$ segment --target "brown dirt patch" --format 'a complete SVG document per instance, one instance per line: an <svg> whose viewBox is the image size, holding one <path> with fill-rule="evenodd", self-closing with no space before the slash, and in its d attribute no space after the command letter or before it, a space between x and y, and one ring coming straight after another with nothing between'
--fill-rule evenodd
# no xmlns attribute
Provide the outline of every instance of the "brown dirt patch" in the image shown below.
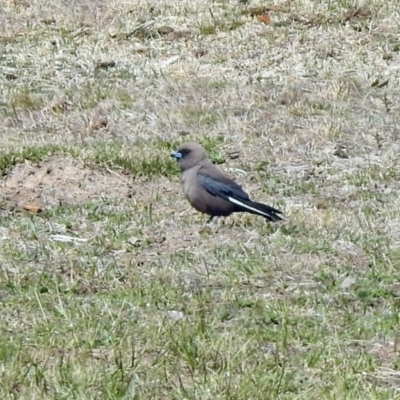
<svg viewBox="0 0 400 400"><path fill-rule="evenodd" d="M107 172L91 168L82 161L66 157L53 157L45 161L37 163L26 162L15 166L11 172L1 182L3 200L13 206L19 207L30 204L44 208L67 203L75 204L84 202L89 199L93 200L103 198L121 198L130 196L133 190L129 183L129 177L120 175L115 172Z"/></svg>

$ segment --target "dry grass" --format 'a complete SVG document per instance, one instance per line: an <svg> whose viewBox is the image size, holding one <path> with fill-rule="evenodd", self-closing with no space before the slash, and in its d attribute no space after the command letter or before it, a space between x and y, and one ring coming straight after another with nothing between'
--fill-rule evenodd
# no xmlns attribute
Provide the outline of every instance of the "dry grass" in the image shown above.
<svg viewBox="0 0 400 400"><path fill-rule="evenodd" d="M0 347L0 398L37 399L223 399L400 399L399 315L400 223L399 106L400 4L375 0L272 2L271 24L263 24L246 11L261 3L233 1L50 1L0 0L0 190L0 299L2 308ZM254 198L282 208L288 221L271 226L255 216L233 216L213 228L205 227L206 217L194 213L183 198L176 166L168 156L171 149L188 139L204 143L214 161L244 185ZM28 204L44 210L36 215L21 209Z"/></svg>

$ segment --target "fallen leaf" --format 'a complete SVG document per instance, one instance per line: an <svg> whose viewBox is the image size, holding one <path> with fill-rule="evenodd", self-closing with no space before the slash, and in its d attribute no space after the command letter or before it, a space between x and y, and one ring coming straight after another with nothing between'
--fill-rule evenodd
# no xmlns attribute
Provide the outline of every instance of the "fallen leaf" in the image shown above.
<svg viewBox="0 0 400 400"><path fill-rule="evenodd" d="M376 85L377 88L381 88L388 85L389 80L390 79L386 80Z"/></svg>
<svg viewBox="0 0 400 400"><path fill-rule="evenodd" d="M107 127L108 123L108 121L106 117L101 117L95 120L92 120L90 124L90 128L92 131Z"/></svg>
<svg viewBox="0 0 400 400"><path fill-rule="evenodd" d="M379 83L379 79L374 80L371 84L371 87L374 87L378 85Z"/></svg>
<svg viewBox="0 0 400 400"><path fill-rule="evenodd" d="M190 31L173 31L167 34L166 35L166 39L170 41L172 41L188 37L191 35Z"/></svg>
<svg viewBox="0 0 400 400"><path fill-rule="evenodd" d="M157 29L157 30L160 35L166 35L171 33L175 31L174 30L172 27L166 26L162 26Z"/></svg>
<svg viewBox="0 0 400 400"><path fill-rule="evenodd" d="M271 20L270 16L266 13L265 13L261 15L258 15L256 16L257 20L265 24L269 24L271 21Z"/></svg>
<svg viewBox="0 0 400 400"><path fill-rule="evenodd" d="M371 17L372 16L372 12L366 7L358 7L360 8L351 9L344 14L342 19L344 23L345 22L355 18L362 18L366 19Z"/></svg>
<svg viewBox="0 0 400 400"><path fill-rule="evenodd" d="M14 80L18 78L17 75L16 75L12 73L5 73L4 75L7 80Z"/></svg>
<svg viewBox="0 0 400 400"><path fill-rule="evenodd" d="M381 88L387 85L388 85L389 79L388 79L384 81L380 82L379 79L376 79L371 85L371 87Z"/></svg>
<svg viewBox="0 0 400 400"><path fill-rule="evenodd" d="M335 150L333 154L340 158L349 158L346 146L342 145L338 145Z"/></svg>
<svg viewBox="0 0 400 400"><path fill-rule="evenodd" d="M26 211L27 211L38 214L39 212L40 214L43 210L42 208L38 206L32 205L26 204L28 205L23 205L22 208L23 209Z"/></svg>
<svg viewBox="0 0 400 400"><path fill-rule="evenodd" d="M103 61L97 62L96 67L94 68L99 69L105 69L112 68L116 66L116 62L112 60L108 60L110 61Z"/></svg>

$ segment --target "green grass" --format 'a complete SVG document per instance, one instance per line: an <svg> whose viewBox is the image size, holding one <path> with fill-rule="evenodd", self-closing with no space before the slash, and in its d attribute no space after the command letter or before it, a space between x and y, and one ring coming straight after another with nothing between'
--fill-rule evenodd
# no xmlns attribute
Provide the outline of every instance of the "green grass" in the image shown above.
<svg viewBox="0 0 400 400"><path fill-rule="evenodd" d="M399 399L399 322L400 301L399 202L398 79L399 49L397 36L400 7L394 2L306 1L269 11L271 22L263 25L247 9L259 4L231 2L143 2L139 5L118 2L74 4L35 2L0 2L0 306L0 397L6 399L367 399ZM202 143L213 162L244 186L253 199L282 209L286 221L272 225L253 215L233 215L206 227L207 217L195 212L183 197L178 166L169 153L187 140ZM24 210L26 204L43 208L38 214ZM336 150L341 146L346 149L346 159ZM353 12L362 5L371 12Z"/></svg>
<svg viewBox="0 0 400 400"><path fill-rule="evenodd" d="M60 156L67 155L77 158L82 158L86 163L90 163L96 165L101 168L107 168L122 169L134 177L149 178L160 175L169 177L180 174L175 161L170 156L170 152L178 147L181 142L175 141L169 142L162 140L151 143L150 149L146 142L127 150L124 142L112 141L96 144L96 146L70 146L48 145L33 146L20 148L12 148L4 151L0 156L0 174L6 175L15 165L24 161L28 161L34 163L38 163L56 155ZM212 149L210 156L213 162L220 163L225 160L224 155L214 147L221 142L220 138L210 139L205 138L201 141L205 148Z"/></svg>

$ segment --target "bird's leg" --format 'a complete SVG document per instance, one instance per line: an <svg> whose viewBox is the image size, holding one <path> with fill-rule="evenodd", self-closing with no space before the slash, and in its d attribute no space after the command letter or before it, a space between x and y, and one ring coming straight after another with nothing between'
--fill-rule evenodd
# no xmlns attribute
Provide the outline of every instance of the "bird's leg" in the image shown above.
<svg viewBox="0 0 400 400"><path fill-rule="evenodd" d="M214 225L215 221L216 222L218 218L218 216L212 216L207 220L206 224L209 225Z"/></svg>
<svg viewBox="0 0 400 400"><path fill-rule="evenodd" d="M213 221L214 217L215 216L211 216L207 221L206 224L208 225L209 224Z"/></svg>

